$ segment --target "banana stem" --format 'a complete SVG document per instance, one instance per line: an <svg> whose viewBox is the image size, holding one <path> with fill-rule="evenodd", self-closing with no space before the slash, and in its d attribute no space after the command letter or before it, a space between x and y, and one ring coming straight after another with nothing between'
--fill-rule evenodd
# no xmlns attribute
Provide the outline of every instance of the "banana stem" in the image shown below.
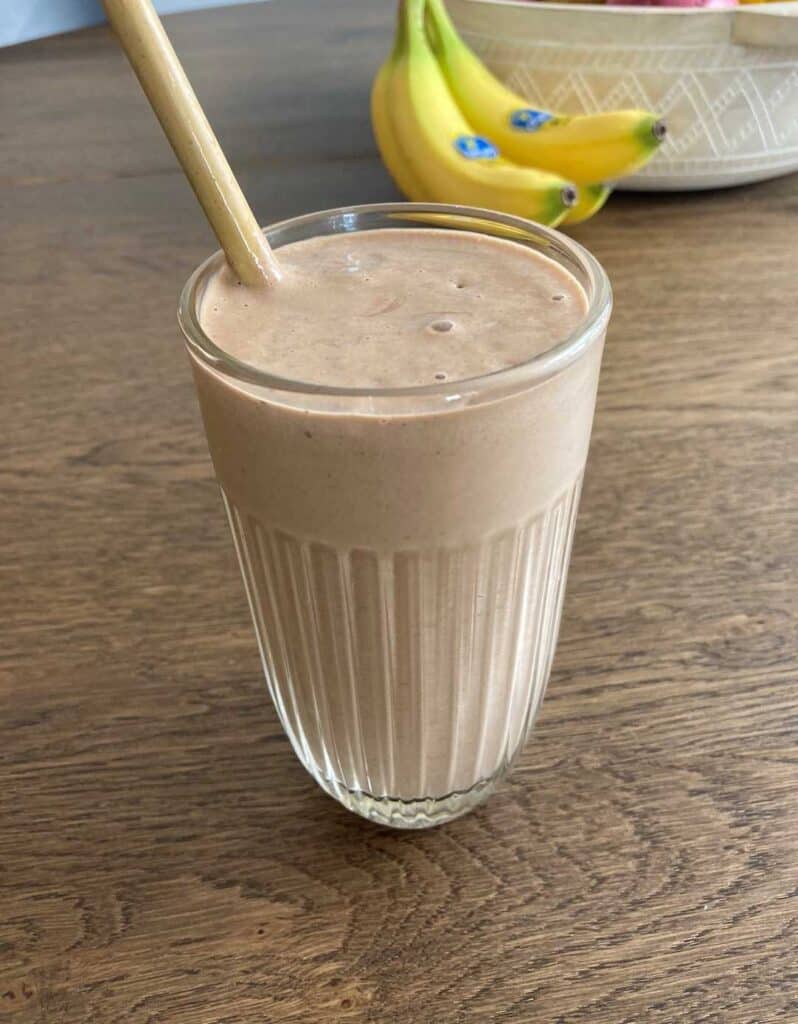
<svg viewBox="0 0 798 1024"><path fill-rule="evenodd" d="M397 8L397 24L392 51L390 57L392 61L399 59L403 54L406 48L407 42L407 37L404 8L405 4L404 0L399 0Z"/></svg>
<svg viewBox="0 0 798 1024"><path fill-rule="evenodd" d="M436 34L442 46L448 41L459 39L457 31L451 19L443 0L427 0L427 9L428 19L434 26Z"/></svg>
<svg viewBox="0 0 798 1024"><path fill-rule="evenodd" d="M404 12L404 26L408 48L415 51L430 50L424 27L426 0L403 0Z"/></svg>
<svg viewBox="0 0 798 1024"><path fill-rule="evenodd" d="M450 59L457 48L471 52L459 34L450 16L443 0L426 0L426 11L427 41L439 62L448 70L450 65Z"/></svg>

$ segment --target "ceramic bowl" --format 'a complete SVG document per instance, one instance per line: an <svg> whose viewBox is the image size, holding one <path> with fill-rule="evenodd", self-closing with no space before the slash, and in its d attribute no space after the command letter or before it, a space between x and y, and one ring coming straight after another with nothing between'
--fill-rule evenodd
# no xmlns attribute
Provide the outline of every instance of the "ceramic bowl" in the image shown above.
<svg viewBox="0 0 798 1024"><path fill-rule="evenodd" d="M684 190L729 186L762 180L798 170L798 2L759 4L726 9L619 7L503 0L448 0L449 11L469 45L501 79L535 106L574 114L626 107L648 108L667 118L670 137L644 170L619 183L620 187L639 190Z"/></svg>

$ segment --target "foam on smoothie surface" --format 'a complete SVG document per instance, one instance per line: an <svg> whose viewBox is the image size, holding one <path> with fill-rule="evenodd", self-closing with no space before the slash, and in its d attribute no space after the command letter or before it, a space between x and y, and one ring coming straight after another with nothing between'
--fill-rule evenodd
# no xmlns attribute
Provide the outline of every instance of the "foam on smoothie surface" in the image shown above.
<svg viewBox="0 0 798 1024"><path fill-rule="evenodd" d="M209 281L201 307L203 329L220 348L242 361L277 376L331 386L370 387L401 387L464 379L519 364L562 341L578 327L587 310L586 294L573 276L550 259L515 242L472 233L416 228L403 230L383 229L308 239L282 247L278 255L284 277L278 286L259 290L241 287L226 266Z"/></svg>

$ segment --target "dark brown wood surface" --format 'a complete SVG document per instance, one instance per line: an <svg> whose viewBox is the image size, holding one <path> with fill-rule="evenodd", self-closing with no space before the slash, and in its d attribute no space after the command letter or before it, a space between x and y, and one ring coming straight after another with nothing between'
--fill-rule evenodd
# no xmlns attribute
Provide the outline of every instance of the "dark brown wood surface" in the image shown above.
<svg viewBox="0 0 798 1024"><path fill-rule="evenodd" d="M179 287L214 243L114 40L101 28L0 52L0 439L0 1020L21 1024L248 1024L252 1022L751 1024L798 1021L798 298L798 178L709 195L616 196L598 219L577 231L610 271L616 296L558 655L539 726L517 770L487 806L447 827L424 834L394 834L355 818L321 793L297 764L268 700L173 313ZM396 195L375 154L366 113L369 80L387 47L393 5L367 0L281 2L169 19L169 29L261 221L344 203L391 199Z"/></svg>

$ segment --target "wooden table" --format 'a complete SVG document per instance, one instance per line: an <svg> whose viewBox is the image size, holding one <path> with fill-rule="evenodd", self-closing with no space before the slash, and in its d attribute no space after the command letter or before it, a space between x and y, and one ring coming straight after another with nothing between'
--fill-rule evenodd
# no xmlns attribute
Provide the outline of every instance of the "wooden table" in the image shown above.
<svg viewBox="0 0 798 1024"><path fill-rule="evenodd" d="M2 587L0 591L0 1020L20 1024L248 1024L254 1022L745 1024L798 1020L798 586L798 419L797 178L710 195L620 196L578 234L607 266L617 292L558 655L540 724L516 771L487 806L450 826L424 834L394 834L351 816L320 792L296 762L269 703L174 316L178 288L214 243L109 31L96 29L0 53L3 146L0 158L2 358L0 385ZM168 27L261 221L333 205L395 198L376 155L366 114L369 79L389 44L392 5L367 0L280 2L169 19Z"/></svg>

